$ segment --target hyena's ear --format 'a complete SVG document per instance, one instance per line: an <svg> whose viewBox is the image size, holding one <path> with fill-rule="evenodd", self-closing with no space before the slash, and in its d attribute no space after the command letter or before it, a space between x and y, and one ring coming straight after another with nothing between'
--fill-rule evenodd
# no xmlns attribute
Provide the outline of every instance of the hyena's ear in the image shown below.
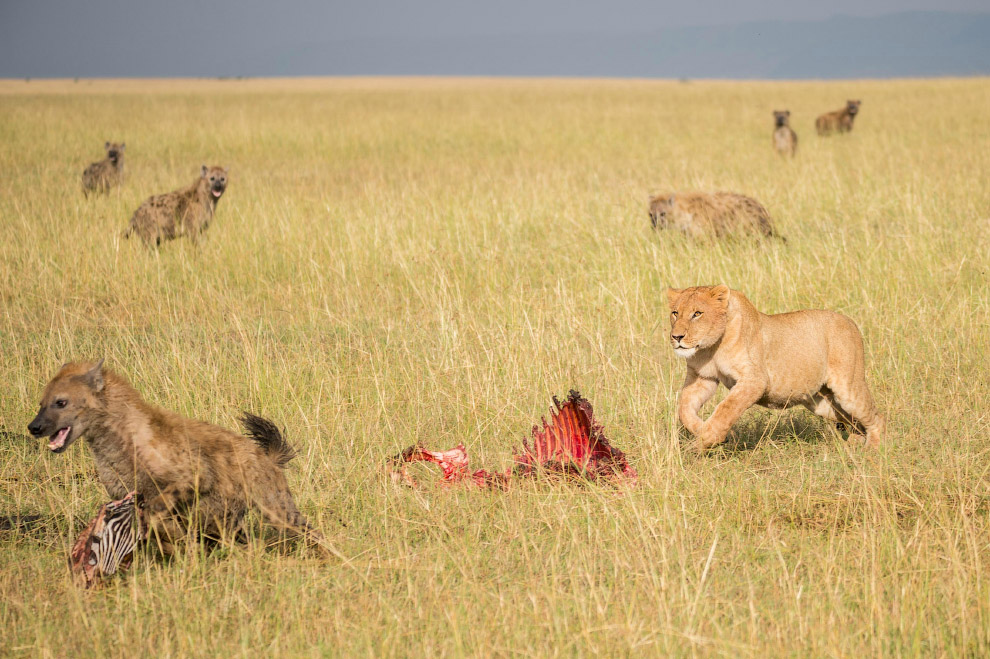
<svg viewBox="0 0 990 659"><path fill-rule="evenodd" d="M228 167L223 169L224 174L229 176L229 174L230 168Z"/></svg>
<svg viewBox="0 0 990 659"><path fill-rule="evenodd" d="M666 293L669 307L672 309L676 302L682 291L678 289L671 288L667 288Z"/></svg>
<svg viewBox="0 0 990 659"><path fill-rule="evenodd" d="M675 199L676 195L671 195L667 201L667 202L669 205L673 205L675 203Z"/></svg>
<svg viewBox="0 0 990 659"><path fill-rule="evenodd" d="M120 150L124 150L126 146L126 143L122 142L120 145Z"/></svg>
<svg viewBox="0 0 990 659"><path fill-rule="evenodd" d="M723 284L715 286L710 289L710 295L714 300L723 306L727 306L730 294L730 288L726 285Z"/></svg>
<svg viewBox="0 0 990 659"><path fill-rule="evenodd" d="M205 178L207 174L208 170L208 169L207 165L203 164L201 167L201 178Z"/></svg>
<svg viewBox="0 0 990 659"><path fill-rule="evenodd" d="M89 370L85 375L86 381L95 392L99 392L103 390L104 386L104 380L102 368L105 360L101 358L92 369Z"/></svg>
<svg viewBox="0 0 990 659"><path fill-rule="evenodd" d="M785 110L784 112L785 116L790 117L791 113L789 110Z"/></svg>
<svg viewBox="0 0 990 659"><path fill-rule="evenodd" d="M110 143L111 142L107 141L105 143L105 149L107 149L107 151L110 147Z"/></svg>

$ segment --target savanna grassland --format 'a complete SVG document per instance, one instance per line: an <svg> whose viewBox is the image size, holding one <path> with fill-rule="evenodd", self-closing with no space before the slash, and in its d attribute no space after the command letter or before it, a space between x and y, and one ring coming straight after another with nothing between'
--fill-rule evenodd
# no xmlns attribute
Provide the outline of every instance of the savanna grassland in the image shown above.
<svg viewBox="0 0 990 659"><path fill-rule="evenodd" d="M990 79L781 83L744 82L348 79L209 81L5 81L0 89L0 516L36 515L34 524L0 530L0 654L41 656L469 655L978 656L990 649ZM260 532L249 545L207 552L192 544L167 564L143 553L126 577L95 593L77 590L65 570L69 541L106 500L83 441L58 456L25 434L45 383L65 360L100 358L129 378L148 401L232 428L242 409L274 418L299 450L288 477L301 507L344 558L323 563L301 548L266 549ZM747 412L727 446L703 458L684 454L674 410L684 368L668 346L664 288L721 282L743 291L765 313L813 307L839 310L857 321L866 339L868 380L888 420L888 444L876 452L848 444L833 427L803 410ZM382 475L382 460L415 442L442 449L464 441L475 465L501 469L551 400L572 387L588 396L614 444L627 452L641 479L633 491L542 482L520 484L507 492L399 488ZM678 189L729 189L764 202L787 241L742 240L704 244L650 229L646 206L650 192ZM145 197L191 183L204 163L230 166L230 185L199 247L182 239L153 252L121 235L132 212ZM108 196L84 199L79 176L107 140L126 141L126 182ZM864 100L852 134L824 139L814 136L814 118L849 98ZM801 143L793 163L771 151L772 110L788 108Z"/></svg>

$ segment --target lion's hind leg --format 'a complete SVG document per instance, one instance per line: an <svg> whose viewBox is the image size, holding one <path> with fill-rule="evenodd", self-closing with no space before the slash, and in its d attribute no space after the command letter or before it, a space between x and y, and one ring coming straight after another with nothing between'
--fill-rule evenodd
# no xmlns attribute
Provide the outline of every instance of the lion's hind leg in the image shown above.
<svg viewBox="0 0 990 659"><path fill-rule="evenodd" d="M849 430L851 435L860 437L865 431L860 424L836 403L834 395L828 388L824 388L812 396L810 401L803 406L818 416L835 423L836 427L839 431Z"/></svg>
<svg viewBox="0 0 990 659"><path fill-rule="evenodd" d="M860 372L852 378L831 383L831 387L834 397L834 405L840 415L839 421L847 425L850 429L850 439L857 439L872 447L880 446L885 434L885 422L875 405L860 368Z"/></svg>

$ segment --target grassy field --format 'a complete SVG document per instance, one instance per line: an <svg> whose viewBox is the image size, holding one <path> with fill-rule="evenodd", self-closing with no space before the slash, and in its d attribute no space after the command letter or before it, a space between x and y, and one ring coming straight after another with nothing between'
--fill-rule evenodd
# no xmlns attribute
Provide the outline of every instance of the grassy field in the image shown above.
<svg viewBox="0 0 990 659"><path fill-rule="evenodd" d="M348 79L330 80L0 82L0 431L0 515L40 515L32 529L0 530L0 654L42 656L470 655L975 656L990 653L990 108L990 79L779 83L605 81ZM65 360L102 357L153 403L232 428L242 408L276 419L300 453L288 474L298 502L346 559L322 563L301 550L266 550L260 541L207 554L193 545L167 564L143 554L127 577L96 593L74 589L64 565L71 538L106 499L83 441L59 457L24 435L45 383ZM728 447L702 459L684 454L674 409L685 366L668 348L664 287L723 283L743 291L765 313L824 306L856 319L866 339L868 379L888 421L888 444L876 453L846 443L834 429L803 410L747 412ZM641 475L636 491L529 482L504 493L400 489L382 476L382 460L416 441L441 449L464 441L476 465L500 469L556 393L584 392L611 437ZM766 204L787 241L700 244L651 230L645 209L649 193L666 189L729 189L752 195ZM190 183L203 163L230 166L231 183L203 242L174 241L155 253L120 235L143 198ZM85 200L78 180L107 140L127 141L127 181L108 197ZM814 117L848 98L864 100L853 134L825 139L814 136ZM785 107L801 140L797 159L785 162L771 151L772 110Z"/></svg>

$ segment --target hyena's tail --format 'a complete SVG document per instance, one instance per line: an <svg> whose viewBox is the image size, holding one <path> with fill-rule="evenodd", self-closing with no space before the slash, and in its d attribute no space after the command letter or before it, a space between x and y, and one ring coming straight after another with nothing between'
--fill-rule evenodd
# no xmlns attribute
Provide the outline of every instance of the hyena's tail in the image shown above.
<svg viewBox="0 0 990 659"><path fill-rule="evenodd" d="M296 454L293 448L289 445L279 429L273 422L265 418L244 411L241 422L247 436L253 440L268 454L273 457L280 467L284 467Z"/></svg>

